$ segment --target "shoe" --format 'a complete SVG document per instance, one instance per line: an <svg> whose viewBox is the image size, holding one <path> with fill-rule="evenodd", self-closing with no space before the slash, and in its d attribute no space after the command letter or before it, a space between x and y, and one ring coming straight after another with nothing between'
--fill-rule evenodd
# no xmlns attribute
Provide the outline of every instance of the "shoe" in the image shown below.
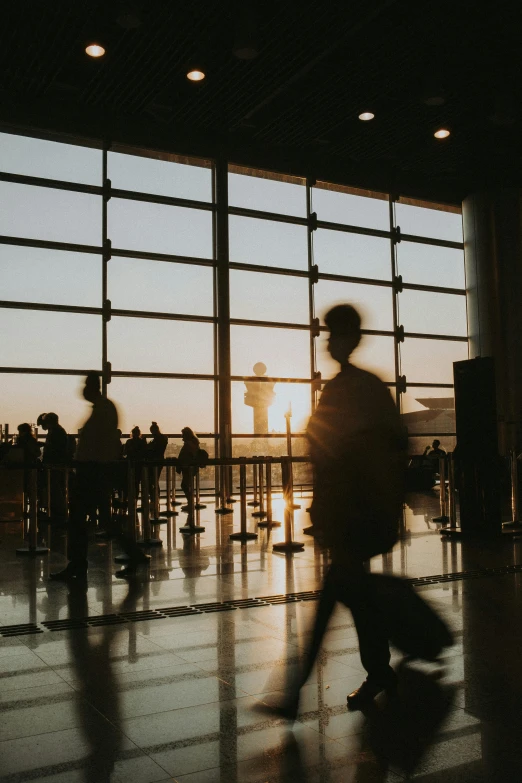
<svg viewBox="0 0 522 783"><path fill-rule="evenodd" d="M49 573L49 581L66 582L73 580L86 580L87 576L87 566L74 566L69 563L66 568L58 572Z"/></svg>
<svg viewBox="0 0 522 783"><path fill-rule="evenodd" d="M313 525L303 528L302 533L307 535L314 536L315 534L315 529Z"/></svg>
<svg viewBox="0 0 522 783"><path fill-rule="evenodd" d="M274 705L270 705L263 703L259 703L253 708L257 712L275 718L281 718L288 721L295 722L298 712L299 698L295 699L290 699Z"/></svg>
<svg viewBox="0 0 522 783"><path fill-rule="evenodd" d="M384 691L389 695L395 694L397 689L397 678L394 672L390 669L391 674L387 678L385 682L366 679L362 685L347 696L347 708L351 711L363 710L372 704L375 697L380 693Z"/></svg>

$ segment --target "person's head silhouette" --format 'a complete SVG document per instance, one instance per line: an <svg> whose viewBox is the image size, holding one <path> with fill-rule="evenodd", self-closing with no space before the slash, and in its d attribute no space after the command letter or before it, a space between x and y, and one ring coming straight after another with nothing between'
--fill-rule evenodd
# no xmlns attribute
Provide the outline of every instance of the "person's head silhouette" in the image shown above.
<svg viewBox="0 0 522 783"><path fill-rule="evenodd" d="M132 430L131 432L132 438L137 439L139 439L141 435L141 431L139 427L140 426L135 426Z"/></svg>
<svg viewBox="0 0 522 783"><path fill-rule="evenodd" d="M361 337L361 319L359 314L355 308L349 304L342 304L334 307L327 313L324 320L330 332L328 343L328 349L333 359L339 362L342 366L347 364L351 354L359 344Z"/></svg>
<svg viewBox="0 0 522 783"><path fill-rule="evenodd" d="M149 430L152 435L155 436L159 434L160 434L160 429L157 423L158 422L153 421L150 426Z"/></svg>
<svg viewBox="0 0 522 783"><path fill-rule="evenodd" d="M93 403L101 396L101 385L99 372L92 371L87 374L85 381L85 386L83 390L83 395L86 400Z"/></svg>

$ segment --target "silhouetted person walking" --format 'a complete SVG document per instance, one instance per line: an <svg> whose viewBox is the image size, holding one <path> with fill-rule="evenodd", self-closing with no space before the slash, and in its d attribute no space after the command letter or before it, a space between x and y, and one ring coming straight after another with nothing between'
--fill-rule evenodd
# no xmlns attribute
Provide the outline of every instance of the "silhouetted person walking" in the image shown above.
<svg viewBox="0 0 522 783"><path fill-rule="evenodd" d="M97 372L90 372L86 378L83 397L92 404L92 413L83 426L79 437L76 456L77 463L75 484L71 501L68 542L68 553L69 563L65 570L49 575L52 580L65 581L75 578L86 578L88 563L87 559L88 543L87 514L92 505L96 505L100 511L100 519L108 524L110 520L110 500L113 471L110 463L118 458L121 445L117 434L118 417L117 410L112 402L101 395L100 376Z"/></svg>
<svg viewBox="0 0 522 783"><path fill-rule="evenodd" d="M350 364L350 356L361 340L360 316L353 306L345 304L332 308L324 319L330 331L328 346L330 354L340 365L340 373L325 385L316 411L310 419L307 432L315 474L314 497L310 511L317 539L330 549L331 564L325 578L312 636L301 678L283 711L290 717L297 711L299 689L306 681L312 669L331 615L338 601L350 608L358 635L361 661L368 674L364 683L348 697L349 706L356 710L366 705L380 692L394 687L397 678L389 665L390 655L387 635L369 591L364 562L373 556L389 551L398 538L398 523L402 508L405 441L399 415L388 389L376 376Z"/></svg>
<svg viewBox="0 0 522 783"><path fill-rule="evenodd" d="M182 507L189 512L188 524L194 521L191 513L193 510L193 495L194 491L192 479L198 469L197 462L199 450L199 440L191 428L185 426L181 432L183 441L183 445L178 456L178 465L176 469L177 473L182 475L181 487L187 499L187 507ZM192 471L188 468L192 466Z"/></svg>

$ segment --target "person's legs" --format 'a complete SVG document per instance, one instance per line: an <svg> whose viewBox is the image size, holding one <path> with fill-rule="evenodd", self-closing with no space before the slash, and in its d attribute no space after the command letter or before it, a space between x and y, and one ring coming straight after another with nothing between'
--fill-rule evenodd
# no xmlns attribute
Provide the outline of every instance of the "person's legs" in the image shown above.
<svg viewBox="0 0 522 783"><path fill-rule="evenodd" d="M366 578L366 573L362 562L352 562L354 563L332 566L332 580L334 584L334 589L339 600L349 608L352 614L359 641L359 649L362 664L368 674L368 679L380 684L385 683L390 675L390 653L387 635L374 605L368 592L368 584Z"/></svg>
<svg viewBox="0 0 522 783"><path fill-rule="evenodd" d="M70 504L70 512L68 526L68 542L67 555L69 562L64 570L50 574L50 580L65 581L70 578L86 576L88 565L87 555L88 547L87 514L93 496L97 490L97 473L92 464L86 463L77 465L75 480L72 489Z"/></svg>

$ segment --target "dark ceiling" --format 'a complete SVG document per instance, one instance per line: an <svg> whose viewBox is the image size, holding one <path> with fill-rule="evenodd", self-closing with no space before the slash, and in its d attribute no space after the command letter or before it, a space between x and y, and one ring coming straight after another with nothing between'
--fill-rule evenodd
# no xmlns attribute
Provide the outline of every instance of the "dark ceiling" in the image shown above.
<svg viewBox="0 0 522 783"><path fill-rule="evenodd" d="M501 184L522 185L521 117L522 3L503 0L482 5L466 0L312 0L293 1L144 0L140 2L21 0L3 5L2 45L0 49L0 122L166 148L172 151L213 156L223 152L235 161L429 198L456 200L476 188ZM235 43L246 26L260 54L253 60L240 60L234 54ZM103 41L108 53L98 61L87 57L83 48L92 37ZM201 63L208 76L202 83L189 83L184 74L191 63ZM437 127L449 127L452 136L442 142L432 138ZM376 113L373 122L360 122L357 115L366 108ZM444 104L430 107L425 100L441 96Z"/></svg>

